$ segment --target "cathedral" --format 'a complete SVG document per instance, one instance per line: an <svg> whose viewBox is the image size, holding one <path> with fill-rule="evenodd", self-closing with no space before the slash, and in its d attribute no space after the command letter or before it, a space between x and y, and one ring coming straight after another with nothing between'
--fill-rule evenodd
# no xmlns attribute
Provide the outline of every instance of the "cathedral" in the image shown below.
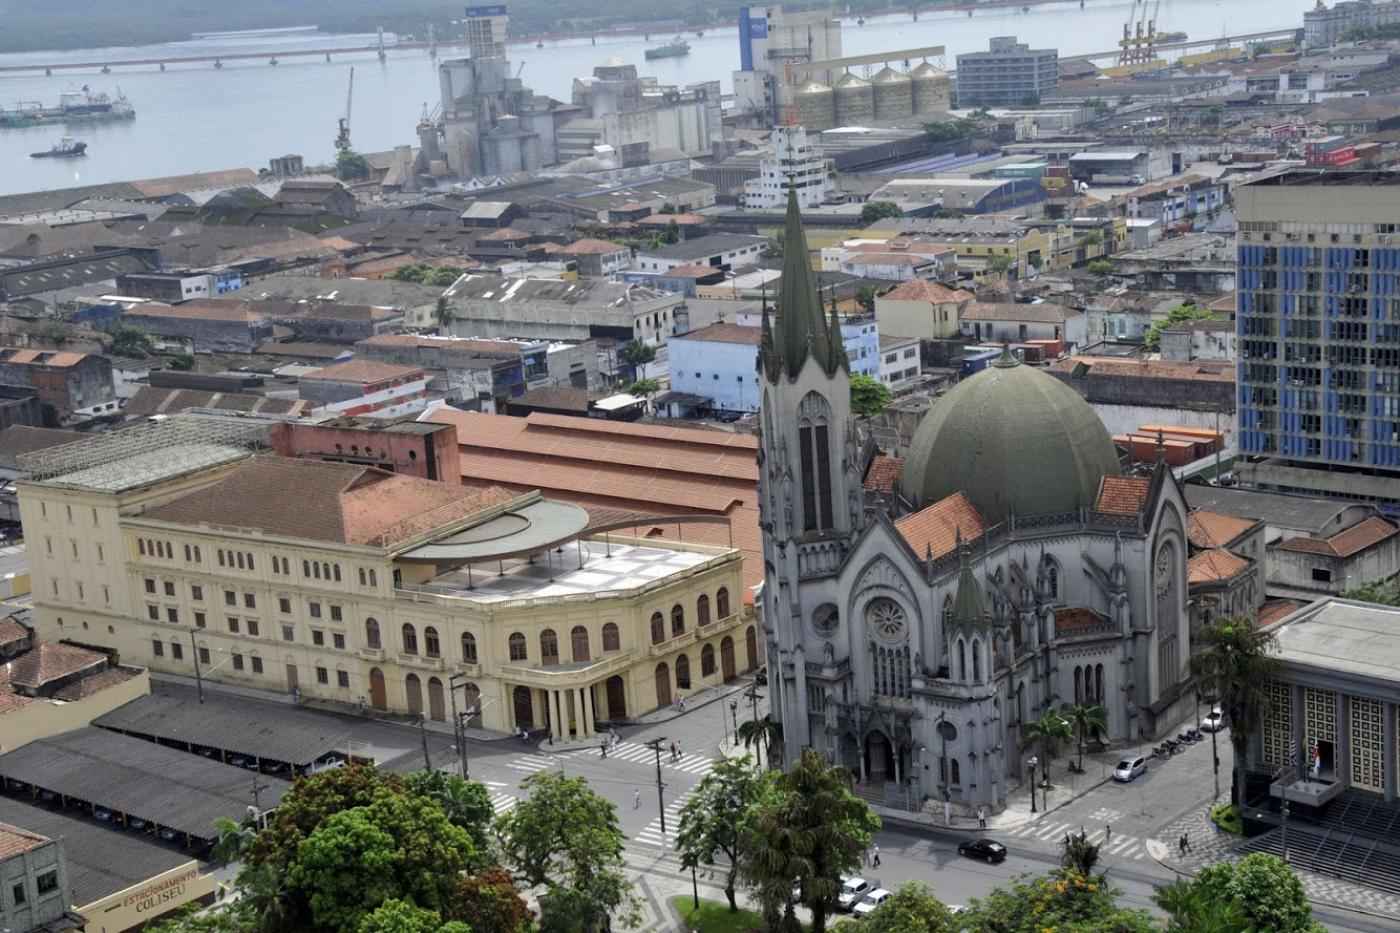
<svg viewBox="0 0 1400 933"><path fill-rule="evenodd" d="M1109 744L1138 745L1171 730L1195 707L1186 685L1188 653L1186 502L1163 461L1150 476L1124 476L1113 440L1088 404L1059 381L1004 352L994 366L962 381L932 408L919 426L893 496L867 494L863 477L866 462L850 400L850 369L835 312L823 313L796 201L789 199L776 321L764 307L760 356L760 493L765 573L760 599L766 636L771 710L783 729L783 754L790 764L809 746L848 768L892 806L914 809L933 801L997 809L1025 777L1033 750L1021 738L1023 725L1069 703L1106 708Z"/></svg>

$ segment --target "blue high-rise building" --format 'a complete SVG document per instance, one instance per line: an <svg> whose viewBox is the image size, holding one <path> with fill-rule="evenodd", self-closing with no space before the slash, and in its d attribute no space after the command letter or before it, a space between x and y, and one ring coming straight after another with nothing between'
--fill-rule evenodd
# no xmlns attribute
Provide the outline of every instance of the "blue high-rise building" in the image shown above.
<svg viewBox="0 0 1400 933"><path fill-rule="evenodd" d="M1369 171L1314 171L1302 169L1242 186L1235 191L1237 218L1238 431L1241 481L1255 486L1367 500L1400 509L1400 173Z"/></svg>

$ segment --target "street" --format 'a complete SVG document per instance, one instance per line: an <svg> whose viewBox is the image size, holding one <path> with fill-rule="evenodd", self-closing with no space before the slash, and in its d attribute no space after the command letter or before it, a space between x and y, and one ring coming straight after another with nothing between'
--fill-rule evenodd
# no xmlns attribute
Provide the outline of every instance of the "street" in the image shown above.
<svg viewBox="0 0 1400 933"><path fill-rule="evenodd" d="M1155 859L1176 843L1167 830L1182 813L1203 805L1213 792L1208 741L1166 761L1152 761L1147 774L1131 784L1106 783L1033 822L989 834L1010 848L1006 862L993 866L957 855L957 844L973 836L959 825L951 830L888 820L877 838L881 867L864 869L864 877L889 889L907 880L924 881L947 904L963 904L1024 873L1042 873L1059 864L1058 844L1065 834L1083 828L1100 841L1109 833L1100 865L1122 893L1121 904L1155 911L1151 900L1154 888L1172 881L1174 874ZM466 740L468 776L486 785L498 814L508 811L521 798L520 781L547 768L586 778L591 788L617 807L619 825L626 838L625 857L643 902L643 930L677 930L666 903L671 897L692 895L692 879L670 847L682 805L721 755L720 745L752 711L737 691L707 703L699 696L686 714L664 713L668 721L620 728L620 744L603 759L598 745L553 747L548 740L525 743L516 738ZM356 755L372 755L380 765L397 760L400 768L419 768L424 744L435 767L453 769L456 763L451 737L436 730L348 715L343 718ZM1393 921L1318 905L1314 914L1332 931L1390 931ZM723 900L722 877L706 878L702 871L694 881L702 898ZM658 803L656 754L644 743L661 739L662 803ZM672 740L680 743L684 755L672 763L668 749ZM1228 782L1228 743L1222 742L1222 778ZM1069 778L1061 758L1052 774L1056 783ZM207 703L216 704L223 687L206 687ZM1075 780L1100 780L1095 767ZM660 816L663 804L667 833L663 837ZM187 687L166 685L173 692Z"/></svg>

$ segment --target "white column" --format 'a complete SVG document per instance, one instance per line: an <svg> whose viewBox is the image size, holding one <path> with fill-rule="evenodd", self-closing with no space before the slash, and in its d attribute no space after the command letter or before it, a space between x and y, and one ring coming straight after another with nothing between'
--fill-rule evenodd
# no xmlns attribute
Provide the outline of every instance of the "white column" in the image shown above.
<svg viewBox="0 0 1400 933"><path fill-rule="evenodd" d="M587 735L591 737L596 734L593 703L592 685L583 687L580 691L583 701L583 717Z"/></svg>
<svg viewBox="0 0 1400 933"><path fill-rule="evenodd" d="M556 742L568 740L568 725L564 713L563 697L561 691L549 690L553 723L553 731Z"/></svg>

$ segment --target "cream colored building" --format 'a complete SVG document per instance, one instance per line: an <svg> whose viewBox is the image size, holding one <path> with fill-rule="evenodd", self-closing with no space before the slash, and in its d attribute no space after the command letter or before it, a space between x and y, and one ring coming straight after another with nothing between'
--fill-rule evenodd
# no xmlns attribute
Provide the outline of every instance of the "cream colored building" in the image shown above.
<svg viewBox="0 0 1400 933"><path fill-rule="evenodd" d="M600 720L630 718L758 666L756 624L742 597L739 553L731 549L634 539L577 506L493 487L474 489L348 465L282 458L261 452L257 427L179 418L85 441L31 463L31 479L20 484L20 502L29 540L39 636L117 649L125 662L208 679L446 720L453 708L475 711L468 724L504 731L525 727L591 736Z"/></svg>

